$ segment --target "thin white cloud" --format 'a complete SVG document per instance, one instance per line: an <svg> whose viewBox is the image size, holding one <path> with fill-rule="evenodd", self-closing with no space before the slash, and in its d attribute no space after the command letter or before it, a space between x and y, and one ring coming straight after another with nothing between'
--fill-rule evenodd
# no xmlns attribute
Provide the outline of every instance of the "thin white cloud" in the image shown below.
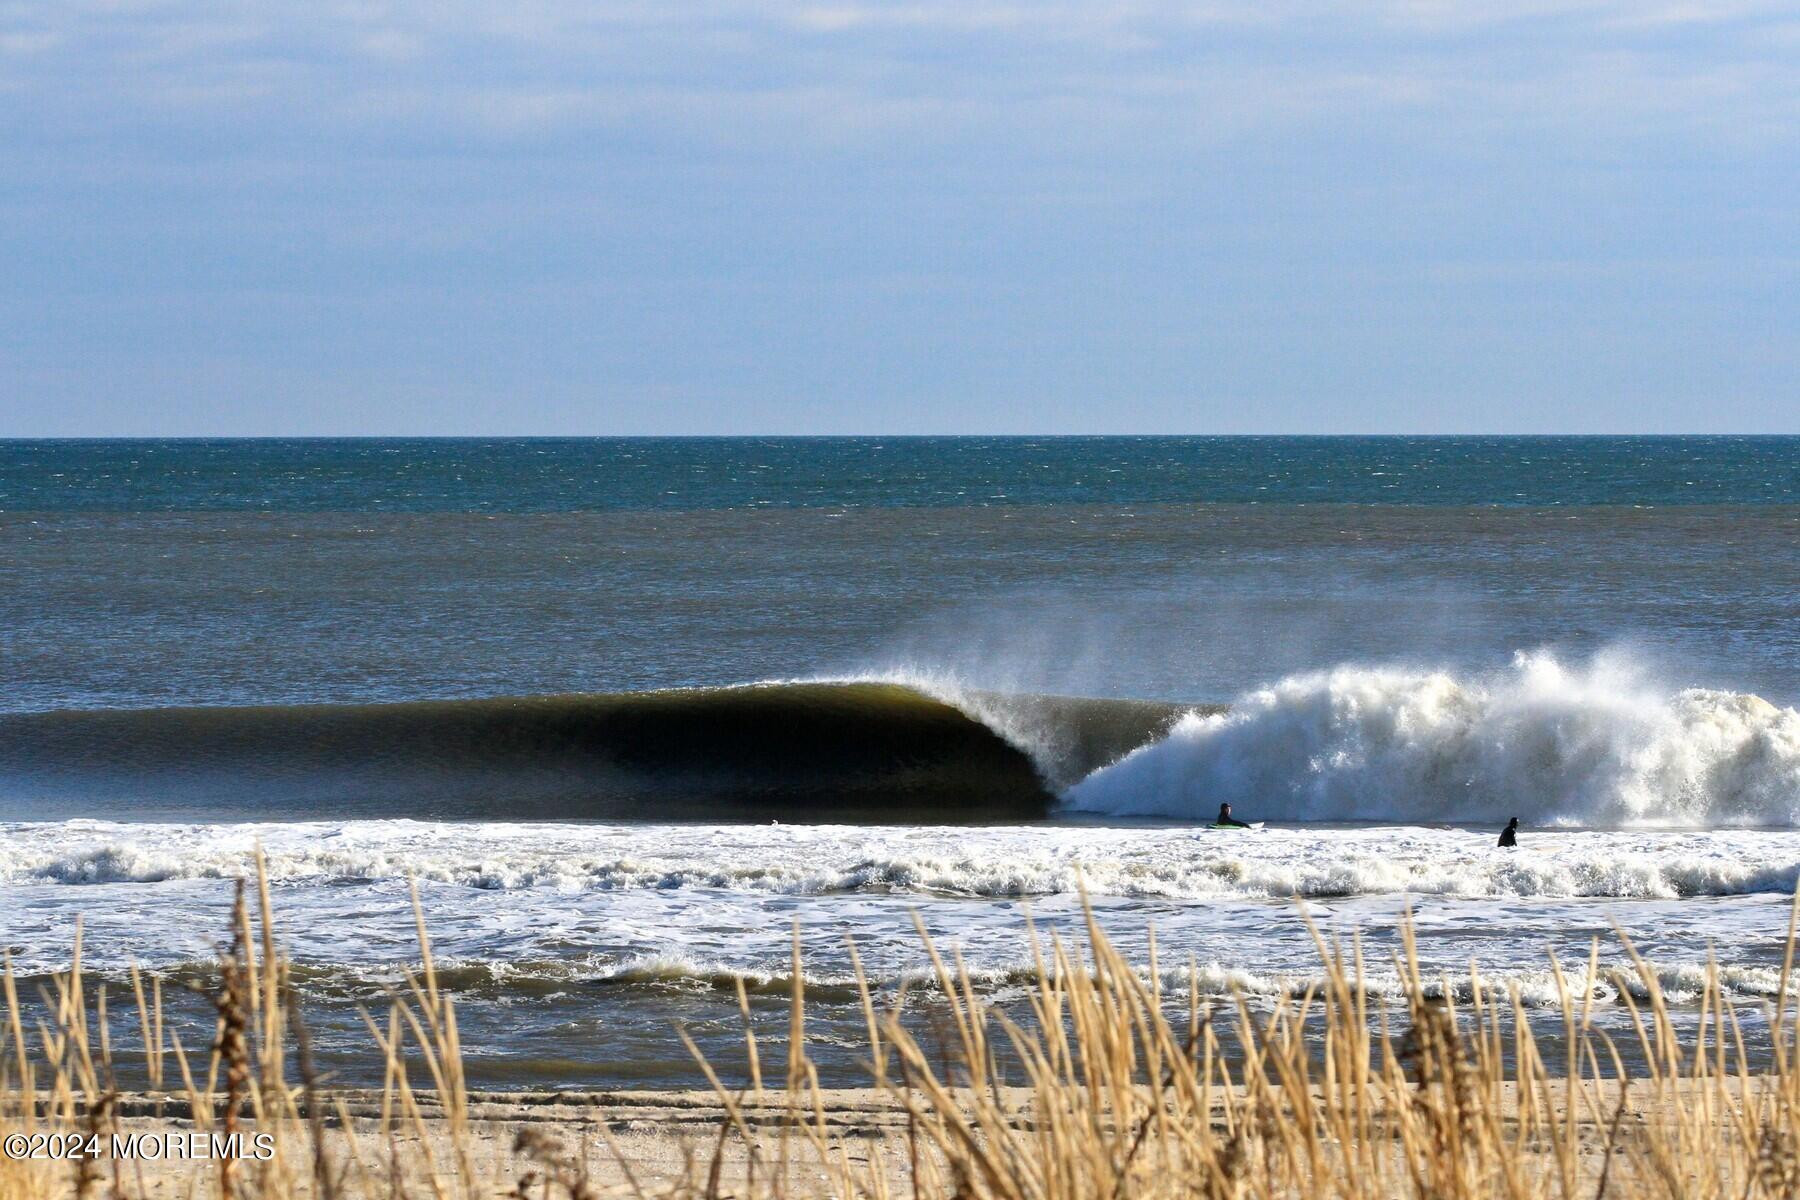
<svg viewBox="0 0 1800 1200"><path fill-rule="evenodd" d="M1371 109L1459 101L1478 122L1485 106L1521 119L1598 125L1668 115L1697 128L1719 121L1780 136L1800 94L1800 63L1777 46L1792 39L1791 11L1780 5L1699 0L1661 5L1501 0L1485 4L1439 2L1222 4L960 3L620 3L597 6L565 0L294 4L263 2L222 8L189 0L131 3L58 0L0 9L0 69L16 91L37 87L48 109L169 104L189 112L212 96L224 112L259 94L288 103L294 116L337 106L371 114L370 98L400 90L415 98L395 115L460 122L487 136L611 122L620 111L690 129L716 103L781 114L808 96L823 107L801 124L837 140L860 128L878 137L947 120L989 121L1001 136L1031 123L1029 107L1049 100L1067 112L1086 103L1097 119L1160 125L1160 113L1130 111L1134 96L1211 103L1234 128L1259 109L1271 122L1345 118L1345 104ZM1579 73L1608 60L1617 68L1589 87ZM718 114L735 136L744 122Z"/></svg>

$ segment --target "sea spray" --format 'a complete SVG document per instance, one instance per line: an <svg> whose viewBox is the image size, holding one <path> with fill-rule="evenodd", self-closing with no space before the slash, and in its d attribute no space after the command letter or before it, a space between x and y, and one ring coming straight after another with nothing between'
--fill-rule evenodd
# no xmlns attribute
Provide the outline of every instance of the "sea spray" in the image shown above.
<svg viewBox="0 0 1800 1200"><path fill-rule="evenodd" d="M1443 671L1349 666L1291 677L1243 696L1225 714L1187 714L1165 738L1084 779L1064 794L1072 811L1200 820L1226 801L1255 817L1279 820L1497 821L1516 814L1530 822L1580 825L1791 826L1800 821L1800 713L1747 694L1707 689L1660 690L1613 661L1572 670L1547 652L1519 653L1508 670L1486 677L1459 677Z"/></svg>
<svg viewBox="0 0 1800 1200"><path fill-rule="evenodd" d="M976 686L950 671L909 665L842 679L827 677L819 681L844 684L877 681L912 689L964 713L1029 758L1045 785L1058 793L1140 746L1161 738L1186 711L1224 712L1224 705L1191 706L1169 701L1091 697L1005 690Z"/></svg>

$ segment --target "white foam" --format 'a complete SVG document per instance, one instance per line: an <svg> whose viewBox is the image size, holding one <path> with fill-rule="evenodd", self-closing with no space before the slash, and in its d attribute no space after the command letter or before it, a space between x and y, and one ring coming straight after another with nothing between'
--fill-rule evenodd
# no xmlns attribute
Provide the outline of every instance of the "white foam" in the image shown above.
<svg viewBox="0 0 1800 1200"><path fill-rule="evenodd" d="M672 892L702 889L761 895L890 894L1008 897L1071 895L1083 884L1092 895L1142 899L1321 898L1409 894L1421 896L1660 899L1790 892L1800 880L1800 838L1766 830L1528 832L1518 852L1495 851L1492 831L1431 828L1274 828L1257 834L1142 826L890 827L504 824L466 825L411 820L251 825L138 825L92 822L0 826L0 886L149 884L234 878L247 871L254 846L262 845L271 879L293 883L423 880L487 892Z"/></svg>
<svg viewBox="0 0 1800 1200"><path fill-rule="evenodd" d="M1546 653L1519 654L1509 669L1488 677L1460 677L1444 672L1350 666L1292 677L1240 697L1224 716L1186 716L1162 739L1087 777L1064 794L1070 809L1097 813L1205 820L1225 801L1254 818L1282 820L1496 821L1518 814L1530 823L1587 826L1793 826L1800 823L1800 713L1747 694L1704 689L1661 690L1612 661L1571 670Z"/></svg>
<svg viewBox="0 0 1800 1200"><path fill-rule="evenodd" d="M1399 996L1390 958L1402 912L1412 910L1428 968L1454 994L1468 994L1472 959L1489 985L1518 988L1527 1005L1554 1005L1557 988L1544 951L1585 972L1590 937L1603 940L1599 972L1578 982L1606 1000L1640 988L1609 929L1616 918L1654 960L1661 985L1676 1001L1695 995L1715 944L1731 994L1753 999L1773 993L1784 948L1788 891L1800 877L1800 835L1764 830L1528 831L1516 852L1495 849L1492 830L1417 827L1281 828L1241 835L1181 826L1046 824L974 828L451 823L379 821L198 825L81 822L0 825L0 927L19 973L63 969L78 915L87 966L116 974L135 961L160 970L209 961L230 913L232 886L261 844L274 886L280 936L319 994L358 997L417 960L407 881L415 878L444 979L482 1002L529 1003L552 994L592 998L610 986L732 991L733 976L770 995L786 990L792 921L800 921L808 981L846 1004L852 974L843 941L855 937L870 977L883 986L927 984L928 967L912 923L918 913L946 950L957 947L982 990L1011 995L1030 981L1023 898L1039 931L1077 946L1085 919L1077 890L1084 882L1098 918L1136 963L1147 961L1147 930L1154 925L1167 990L1185 995L1190 958L1202 995L1290 996L1318 983L1319 959L1291 895L1311 897L1307 911L1331 937L1365 933L1372 990Z"/></svg>

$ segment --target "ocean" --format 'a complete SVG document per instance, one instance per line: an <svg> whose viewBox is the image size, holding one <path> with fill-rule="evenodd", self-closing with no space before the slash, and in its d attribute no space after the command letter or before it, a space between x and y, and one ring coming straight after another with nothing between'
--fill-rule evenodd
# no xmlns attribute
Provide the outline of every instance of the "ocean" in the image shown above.
<svg viewBox="0 0 1800 1200"><path fill-rule="evenodd" d="M1800 850L1800 437L1750 438L878 438L0 442L0 940L25 988L67 964L79 916L84 970L122 985L134 964L176 982L197 976L223 940L234 881L261 845L321 1063L351 1082L373 1069L362 1019L417 960L408 890L415 882L480 1087L687 1086L700 1082L677 1027L741 1075L739 979L772 1047L784 1036L793 930L802 936L813 1049L834 1083L859 1081L861 1024L846 939L886 996L925 979L915 920L962 955L979 987L1003 1006L1019 998L1032 961L1028 931L1079 935L1084 890L1107 933L1146 958L1151 929L1170 989L1263 1002L1318 978L1308 919L1329 933L1362 935L1376 989L1398 990L1391 959L1409 913L1424 961L1450 991L1510 986L1554 1038L1559 984L1590 993L1604 1018L1629 1028L1626 932L1680 1009L1715 958L1752 1036L1778 978ZM211 1036L207 1012L170 988L189 1047ZM1221 801L1262 831L1210 829ZM1500 824L1525 822L1516 852L1493 846Z"/></svg>

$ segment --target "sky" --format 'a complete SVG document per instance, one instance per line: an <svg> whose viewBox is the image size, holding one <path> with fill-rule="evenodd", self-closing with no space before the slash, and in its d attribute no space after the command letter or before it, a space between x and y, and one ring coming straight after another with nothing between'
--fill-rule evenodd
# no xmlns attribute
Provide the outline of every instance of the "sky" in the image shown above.
<svg viewBox="0 0 1800 1200"><path fill-rule="evenodd" d="M815 4L752 0L289 0L0 0L0 435L1336 432L1800 432L1800 11L1793 4L1695 0L1290 3L941 2Z"/></svg>

